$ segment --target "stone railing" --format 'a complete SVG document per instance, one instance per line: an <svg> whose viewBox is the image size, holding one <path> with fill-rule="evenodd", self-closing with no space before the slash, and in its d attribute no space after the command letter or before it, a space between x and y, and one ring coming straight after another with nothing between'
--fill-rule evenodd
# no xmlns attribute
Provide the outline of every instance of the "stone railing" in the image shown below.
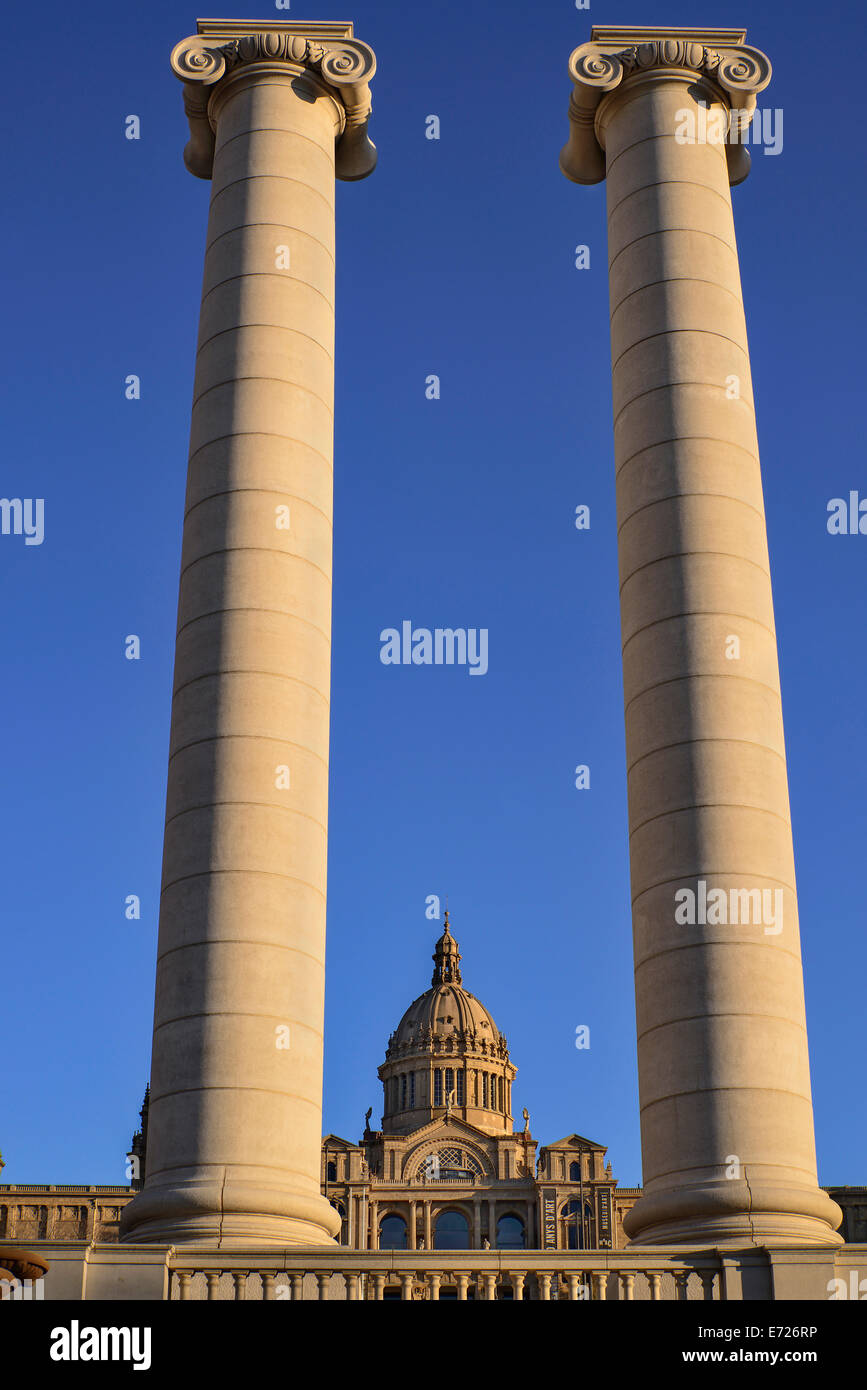
<svg viewBox="0 0 867 1390"><path fill-rule="evenodd" d="M320 1301L521 1300L546 1301L713 1300L725 1297L722 1282L723 1263L713 1251L675 1256L663 1253L486 1251L441 1252L300 1250L219 1252L179 1248L168 1254L168 1298L175 1300L316 1300Z"/></svg>

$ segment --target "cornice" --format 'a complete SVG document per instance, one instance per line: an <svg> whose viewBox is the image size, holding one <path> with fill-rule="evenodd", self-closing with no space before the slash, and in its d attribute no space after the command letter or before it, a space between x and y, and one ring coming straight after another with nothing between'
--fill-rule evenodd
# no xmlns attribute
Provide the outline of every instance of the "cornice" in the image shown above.
<svg viewBox="0 0 867 1390"><path fill-rule="evenodd" d="M757 94L770 83L772 68L763 52L744 43L746 30L646 28L593 27L590 41L576 48L570 56L569 71L574 85L569 110L571 136L561 152L560 168L574 182L590 184L604 180L606 171L604 147L598 117L616 93L632 92L639 84L664 77L700 82L730 110L739 110L741 127L747 125L755 107ZM741 147L728 146L730 182L740 182L749 170L749 154Z"/></svg>
<svg viewBox="0 0 867 1390"><path fill-rule="evenodd" d="M370 47L352 36L352 24L325 24L311 23L259 25L245 21L199 20L197 34L182 39L172 50L170 61L173 72L184 84L184 105L190 127L190 139L184 151L184 164L196 177L211 178L215 144L212 99L219 86L247 74L284 70L298 76L304 75L336 100L342 117L335 153L335 176L349 182L368 176L376 165L376 151L366 132L371 110L370 81L376 72L376 59Z"/></svg>

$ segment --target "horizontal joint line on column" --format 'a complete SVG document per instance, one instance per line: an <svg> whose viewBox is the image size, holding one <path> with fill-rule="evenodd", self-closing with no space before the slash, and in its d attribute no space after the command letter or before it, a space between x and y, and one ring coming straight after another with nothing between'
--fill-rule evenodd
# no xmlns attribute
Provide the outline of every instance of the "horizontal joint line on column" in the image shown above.
<svg viewBox="0 0 867 1390"><path fill-rule="evenodd" d="M294 552L268 546L227 546L203 554L190 561L181 569L180 578L183 579L184 575L195 566L207 559L215 557L240 553L267 554L273 554L299 561L304 564L310 566L322 575L330 589L332 585L332 578L317 564L308 558Z"/></svg>
<svg viewBox="0 0 867 1390"><path fill-rule="evenodd" d="M702 442L714 444L726 449L735 449L744 454L754 462L758 469L759 463L758 455L742 445L712 436L697 435L680 435L656 441L651 444L644 445L626 458L616 469L615 478L619 477L624 468L644 453L656 448L661 448L666 446L697 442Z"/></svg>
<svg viewBox="0 0 867 1390"><path fill-rule="evenodd" d="M670 392L688 387L699 387L722 392L726 390L725 384L706 380L684 380L665 383L640 392L631 398L619 409L613 419L613 425L615 430L620 419L625 412L637 402L652 394L664 391ZM748 406L751 416L755 418L755 412L752 403L741 397L739 401Z"/></svg>
<svg viewBox="0 0 867 1390"><path fill-rule="evenodd" d="M627 145L611 160L610 164L606 163L606 178L610 177L610 171L622 157L644 144L661 140L669 141L676 140L676 132L655 133L641 137ZM702 147L709 149L719 149L723 164L727 167L724 145L720 143L717 147L713 142L705 141Z"/></svg>
<svg viewBox="0 0 867 1390"><path fill-rule="evenodd" d="M254 606L233 606L198 614L196 617L189 619L177 629L176 638L189 627L208 618L237 613L251 613L288 618L305 626L318 634L330 645L332 635L308 620L284 609L275 610Z"/></svg>
<svg viewBox="0 0 867 1390"><path fill-rule="evenodd" d="M689 617L724 617L752 623L768 632L776 643L776 635L774 630L750 615L728 613L721 610L686 610L686 611L656 619L644 624L629 636L622 644L622 652L624 652L629 643L642 633L654 627L666 622L680 621Z"/></svg>
<svg viewBox="0 0 867 1390"><path fill-rule="evenodd" d="M250 1011L230 1010L203 1010L198 1012L175 1017L154 1025L153 1032L181 1023L200 1018L223 1017L252 1018L271 1021L278 1020L282 1023L289 1024L295 1027L304 1029L320 1039L324 1036L321 1032L298 1020L283 1015L254 1013Z"/></svg>
<svg viewBox="0 0 867 1390"><path fill-rule="evenodd" d="M625 356L639 346L662 337L670 337L676 334L687 333L700 334L707 337L712 336L723 341L731 343L746 359L749 364L748 353L746 347L727 335L708 328L681 328L667 328L655 333L649 334L635 341L622 351L616 360L612 362L612 374Z"/></svg>
<svg viewBox="0 0 867 1390"><path fill-rule="evenodd" d="M770 573L768 569L744 556L715 550L692 550L673 552L653 558L632 570L619 586L618 593L622 595L624 588L639 574L651 567L669 560L699 557L705 558L710 556L743 562L755 568L770 582Z"/></svg>
<svg viewBox="0 0 867 1390"><path fill-rule="evenodd" d="M684 283L708 285L720 290L733 299L741 308L743 315L743 306L741 298L727 287L715 281L693 276L667 276L640 286L626 294L617 304L610 309L609 319L612 324L614 316L630 298L656 286L677 283Z"/></svg>
<svg viewBox="0 0 867 1390"><path fill-rule="evenodd" d="M642 1112L655 1106L666 1103L674 1099L689 1096L699 1096L721 1092L729 1093L746 1091L767 1093L790 1096L811 1106L811 1097L790 1089L778 1087L741 1085L725 1086L717 1086L704 1087L679 1091L673 1091L656 1100L647 1102L640 1107Z"/></svg>
<svg viewBox="0 0 867 1390"><path fill-rule="evenodd" d="M792 1172L804 1174L809 1180L808 1186L816 1187L816 1172L801 1167L797 1164L761 1162L763 1173L770 1169L778 1170L781 1176ZM655 1180L677 1174L702 1171L706 1172L710 1164L697 1164L683 1165L673 1169L668 1169L655 1174ZM742 1164L743 1169L750 1171L755 1167L751 1162L747 1161Z"/></svg>
<svg viewBox="0 0 867 1390"><path fill-rule="evenodd" d="M193 813L228 807L243 807L275 811L300 817L310 822L322 830L323 834L327 837L327 826L318 821L315 817L297 808L273 802L241 800L232 798L221 798L187 807L166 818L165 824L166 828L177 820Z"/></svg>
<svg viewBox="0 0 867 1390"><path fill-rule="evenodd" d="M688 233L698 236L704 236L717 241L731 253L735 260L735 265L737 269L737 250L721 237L713 233L690 227L670 227L645 233L623 246L609 263L609 277L615 261L628 250L639 242L654 237L665 236L674 233Z"/></svg>
<svg viewBox="0 0 867 1390"><path fill-rule="evenodd" d="M305 957L324 970L325 966L325 961L314 955L286 943L246 938L227 938L219 937L184 943L167 949L157 955L157 964L168 956L183 950L198 948L208 949L212 946L217 946L225 944L252 946L291 952ZM274 875L280 877L285 877L281 875Z"/></svg>
<svg viewBox="0 0 867 1390"><path fill-rule="evenodd" d="M219 497L233 497L242 493L277 497L296 502L316 512L324 518L329 525L329 529L333 531L333 522L331 516L315 504L307 499L278 488L250 487L223 489L207 494L191 505L185 512L184 521L189 516L200 506Z"/></svg>
<svg viewBox="0 0 867 1390"><path fill-rule="evenodd" d="M233 282L255 278L288 281L303 285L321 298L334 316L335 308L334 301L330 300L315 286L308 281L293 275L289 275L276 269L272 271L251 271L229 276L210 287L206 293L202 295L201 301L202 307L210 295L220 288ZM238 327L246 326L239 323Z"/></svg>
<svg viewBox="0 0 867 1390"><path fill-rule="evenodd" d="M232 734L222 733L203 738L193 740L174 749L170 754L168 761L170 765L177 755L193 747L236 739L254 740L260 742L267 742L279 744L283 748L297 749L307 755L312 756L328 770L329 765L328 761L312 749L288 739L266 734Z"/></svg>
<svg viewBox="0 0 867 1390"><path fill-rule="evenodd" d="M189 882L195 879L208 878L219 875L238 874L256 877L278 878L285 881L299 884L326 902L326 894L314 885L296 876L263 869L246 869L213 868L190 874L182 875L162 883L160 891L160 900L171 889L182 883Z"/></svg>
<svg viewBox="0 0 867 1390"><path fill-rule="evenodd" d="M763 936L756 939L739 940L735 941L723 940L685 942L680 945L667 947L647 955L635 961L634 970L636 972L647 964L664 957L688 950L703 950L713 947L722 946L729 949L756 948L766 948L774 951L776 955L786 955L800 968L802 968L802 958L799 952L790 951L777 943L777 937L772 941ZM746 925L762 925L760 924L742 924ZM676 882L681 880L671 880Z"/></svg>
<svg viewBox="0 0 867 1390"><path fill-rule="evenodd" d="M630 898L633 909L639 898L658 888L673 884L682 884L687 879L700 876L730 878L745 876L743 868L723 870L704 866L692 873L682 874L660 880L643 888ZM750 879L760 879L788 890L795 894L795 885L785 882L778 877L750 871L749 875ZM674 950L691 948L707 943L686 943L681 947L666 948ZM761 941L754 944L771 944Z"/></svg>
<svg viewBox="0 0 867 1390"><path fill-rule="evenodd" d="M786 762L785 756L767 745L751 740L719 736L705 736L683 739L656 747L641 755L630 764L627 764L627 776L641 762L662 752L681 747L688 747L698 744L714 743L719 744L735 744L759 748L764 752L768 752L781 761L785 768Z"/></svg>
<svg viewBox="0 0 867 1390"><path fill-rule="evenodd" d="M288 183L293 183L311 192L322 201L333 218L335 210L335 203L331 202L317 189L302 180L296 179L288 175L276 174L255 174L241 177L223 185L212 194L211 203L211 211L213 209L216 199L232 188L242 183L248 183L265 178Z"/></svg>
<svg viewBox="0 0 867 1390"><path fill-rule="evenodd" d="M697 810L718 809L722 808L771 816L779 821L791 831L791 824L790 820L767 808L749 805L745 803L713 802L700 801L688 804L684 806L672 808L649 817L630 828L629 838L652 822L679 815L692 814Z"/></svg>
<svg viewBox="0 0 867 1390"><path fill-rule="evenodd" d="M257 1086L208 1085L177 1088L160 1092L158 1096L151 1096L151 1105L156 1101L161 1101L176 1095L209 1093L215 1091L226 1091L246 1094L253 1092L298 1100L321 1111L321 1106L309 1098L295 1093ZM197 1162L174 1165L178 1168L185 1168L207 1166L224 1166L216 1163L204 1165ZM258 1163L251 1163L243 1166L273 1168L275 1165L265 1165ZM161 1168L158 1172L169 1171ZM287 1168L285 1171L296 1171ZM274 1171L283 1171L275 1168Z"/></svg>
<svg viewBox="0 0 867 1390"><path fill-rule="evenodd" d="M290 333L304 338L319 348L326 357L333 368L334 364L334 357L317 338L294 326L290 327L282 324L244 323L217 331L199 343L196 354L196 360L207 345L219 337L231 333L238 333L250 329L259 329L264 328L286 333Z"/></svg>
<svg viewBox="0 0 867 1390"><path fill-rule="evenodd" d="M333 157L330 151L317 141L297 130L278 127L257 126L252 129L230 136L216 145L214 153L214 161L233 142L240 139L249 139L254 135L258 135L266 132L289 136L313 145L325 159L330 168L333 178L334 162Z"/></svg>
<svg viewBox="0 0 867 1390"><path fill-rule="evenodd" d="M644 1037L663 1028L677 1026L681 1024L711 1018L730 1018L759 1019L785 1024L802 1033L806 1036L806 1028L804 1024L788 1018L771 1014L730 1010L710 1010L704 1013L666 1020L638 1032L637 1037L639 1041Z"/></svg>
<svg viewBox="0 0 867 1390"><path fill-rule="evenodd" d="M318 393L291 379L260 374L250 375L237 375L212 384L203 390L194 398L191 410L195 410L201 401L212 392L227 387L233 387L240 382L259 382L276 383L282 386L288 386L322 403L333 423L334 413L332 406Z"/></svg>
<svg viewBox="0 0 867 1390"><path fill-rule="evenodd" d="M617 533L618 537L627 523L642 512L656 506L672 501L678 501L683 498L692 497L700 497L731 501L752 511L759 517L763 523L766 519L764 513L750 503L726 493L722 494L714 492L689 490L685 492L680 492L657 498L634 509L617 527Z"/></svg>
<svg viewBox="0 0 867 1390"><path fill-rule="evenodd" d="M330 702L328 697L308 682L288 673L239 668L210 672L206 672L199 676L193 677L184 682L173 691L173 701L178 694L189 686L202 680L213 679L220 679L228 675L238 675L242 676L257 675L276 679L289 680L310 690L330 709Z"/></svg>
<svg viewBox="0 0 867 1390"><path fill-rule="evenodd" d="M301 228L293 226L284 222L256 221L255 222L241 223L220 233L210 242L205 246L205 256L222 238L255 228L273 227L282 229L294 236L301 236L319 246L326 254L334 266L335 259L327 245L311 233Z"/></svg>
<svg viewBox="0 0 867 1390"><path fill-rule="evenodd" d="M736 680L756 685L770 692L780 704L781 700L779 688L776 688L754 678L746 676L734 671L726 672L709 672L692 672L688 675L674 677L659 681L645 687L629 699L624 706L624 714L628 713L630 706L637 700L654 690L666 685L697 679L713 679ZM763 625L756 624L766 631Z"/></svg>
<svg viewBox="0 0 867 1390"><path fill-rule="evenodd" d="M293 436L287 436L271 431L235 431L222 435L216 436L200 444L189 456L190 465L200 452L218 443L228 440L243 438L279 439L287 443L294 444L308 450L323 460L328 467L329 471L333 474L333 461L314 446Z"/></svg>
<svg viewBox="0 0 867 1390"><path fill-rule="evenodd" d="M626 201L640 193L649 189L669 186L683 186L700 188L710 193L722 202L727 210L731 210L731 202L715 188L707 184L700 183L693 179L662 179L634 188L615 204L607 209L607 219L609 227L614 214Z"/></svg>

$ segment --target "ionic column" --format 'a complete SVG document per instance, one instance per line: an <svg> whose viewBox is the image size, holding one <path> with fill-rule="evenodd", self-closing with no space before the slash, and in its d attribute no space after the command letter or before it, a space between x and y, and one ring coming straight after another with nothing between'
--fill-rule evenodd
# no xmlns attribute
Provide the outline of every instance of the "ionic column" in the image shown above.
<svg viewBox="0 0 867 1390"><path fill-rule="evenodd" d="M327 1244L339 1232L339 1216L320 1193L320 1166L331 610L335 176L356 180L373 170L374 154L365 132L374 55L345 25L203 21L172 53L172 68L182 81L191 134L184 159L192 173L211 181L182 552L160 918L146 1184L124 1213L124 1239L161 1242L219 1238L221 1243Z"/></svg>
<svg viewBox="0 0 867 1390"><path fill-rule="evenodd" d="M623 1222L631 1241L835 1245L839 1209L817 1186L794 866L772 597L748 352L729 184L745 178L750 161L741 143L724 143L734 120L748 119L772 72L765 55L744 45L744 31L593 29L591 42L572 53L572 135L561 157L561 169L577 183L607 182L613 389L635 973L644 1193ZM703 912L703 896L718 889L728 911Z"/></svg>

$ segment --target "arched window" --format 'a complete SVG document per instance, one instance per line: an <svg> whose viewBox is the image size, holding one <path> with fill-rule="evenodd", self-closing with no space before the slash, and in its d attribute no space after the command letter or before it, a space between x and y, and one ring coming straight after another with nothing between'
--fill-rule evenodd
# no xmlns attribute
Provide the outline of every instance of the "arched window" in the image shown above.
<svg viewBox="0 0 867 1390"><path fill-rule="evenodd" d="M573 1198L561 1208L561 1216L565 1224L567 1249L595 1249L595 1225L592 1208L589 1202L585 1202L582 1222L581 1204L578 1199Z"/></svg>
<svg viewBox="0 0 867 1390"><path fill-rule="evenodd" d="M337 1181L337 1166L335 1161L328 1161L326 1168L326 1175L327 1181L332 1182Z"/></svg>
<svg viewBox="0 0 867 1390"><path fill-rule="evenodd" d="M441 1107L443 1103L442 1073L441 1069L437 1068L434 1072L434 1107Z"/></svg>
<svg viewBox="0 0 867 1390"><path fill-rule="evenodd" d="M521 1250L525 1248L525 1229L523 1220L515 1214L507 1214L500 1217L497 1222L496 1235L496 1248L504 1250Z"/></svg>
<svg viewBox="0 0 867 1390"><path fill-rule="evenodd" d="M386 1215L381 1221L379 1228L379 1245L381 1249L402 1250L407 1249L407 1226L404 1218L396 1214Z"/></svg>
<svg viewBox="0 0 867 1390"><path fill-rule="evenodd" d="M437 1215L434 1238L434 1248L442 1250L463 1250L470 1249L470 1241L469 1224L466 1216L462 1212L454 1210L447 1210Z"/></svg>
<svg viewBox="0 0 867 1390"><path fill-rule="evenodd" d="M577 1182L581 1181L581 1172L580 1163L576 1162L571 1162L569 1170L569 1177L570 1181Z"/></svg>

